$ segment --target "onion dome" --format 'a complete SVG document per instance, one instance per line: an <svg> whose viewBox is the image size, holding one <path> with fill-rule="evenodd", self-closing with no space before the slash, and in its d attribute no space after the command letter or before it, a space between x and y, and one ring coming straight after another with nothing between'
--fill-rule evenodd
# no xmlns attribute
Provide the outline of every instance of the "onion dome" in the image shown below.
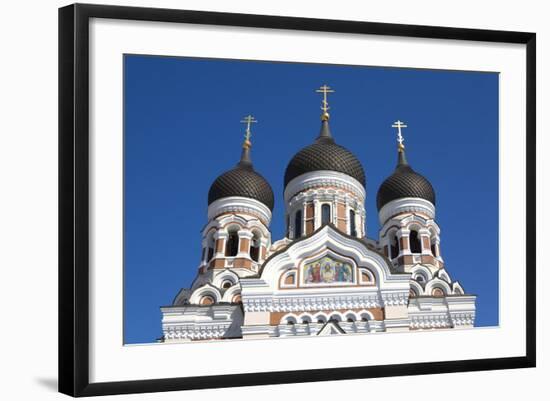
<svg viewBox="0 0 550 401"><path fill-rule="evenodd" d="M330 131L327 114L326 118L323 118L320 134L314 143L304 148L294 155L287 167L285 173L284 182L285 188L291 180L305 173L323 170L329 170L339 172L351 176L365 186L365 174L362 166L358 159L347 149L335 143Z"/></svg>
<svg viewBox="0 0 550 401"><path fill-rule="evenodd" d="M244 197L254 199L262 203L272 211L274 206L274 195L271 187L264 177L255 171L250 156L250 150L251 144L250 139L250 122L256 121L249 121L247 131L246 139L244 143L240 160L234 168L220 175L213 183L210 188L208 195L208 205L219 199L229 197Z"/></svg>
<svg viewBox="0 0 550 401"><path fill-rule="evenodd" d="M429 201L435 206L435 192L430 182L424 177L413 170L408 163L406 159L404 147L401 145L398 151L398 163L394 173L385 180L381 185L377 194L377 207L380 211L383 206L396 199L412 197L419 198Z"/></svg>

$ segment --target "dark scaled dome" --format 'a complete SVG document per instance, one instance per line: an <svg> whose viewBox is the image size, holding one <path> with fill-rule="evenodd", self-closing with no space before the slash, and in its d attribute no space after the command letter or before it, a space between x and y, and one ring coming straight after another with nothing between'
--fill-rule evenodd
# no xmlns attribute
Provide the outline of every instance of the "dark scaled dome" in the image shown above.
<svg viewBox="0 0 550 401"><path fill-rule="evenodd" d="M236 196L245 197L257 200L265 205L272 211L274 206L274 197L272 189L268 182L258 173L254 170L250 159L248 147L244 147L240 161L235 167L219 176L213 183L210 188L208 195L208 205L221 198Z"/></svg>
<svg viewBox="0 0 550 401"><path fill-rule="evenodd" d="M330 133L328 121L323 120L320 134L314 143L302 149L292 158L287 167L285 173L284 183L285 188L291 180L305 173L322 170L329 170L343 173L352 177L365 186L365 174L362 166L358 159L349 151L343 147L335 143Z"/></svg>
<svg viewBox="0 0 550 401"><path fill-rule="evenodd" d="M405 155L404 148L398 151L398 164L393 174L386 179L381 185L378 191L377 198L377 207L379 211L383 206L392 201L397 199L409 197L420 198L424 199L430 202L435 206L435 192L430 182L424 177L413 170L407 162Z"/></svg>

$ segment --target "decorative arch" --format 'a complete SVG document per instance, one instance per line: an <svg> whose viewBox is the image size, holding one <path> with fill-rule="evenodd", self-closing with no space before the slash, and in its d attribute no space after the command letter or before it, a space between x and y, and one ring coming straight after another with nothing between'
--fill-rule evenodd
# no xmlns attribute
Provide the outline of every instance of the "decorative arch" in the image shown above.
<svg viewBox="0 0 550 401"><path fill-rule="evenodd" d="M422 276L424 281L419 281L423 284L421 285L426 285L429 281L433 279L433 275L430 269L423 265L417 264L411 268L411 278L418 281L418 276Z"/></svg>
<svg viewBox="0 0 550 401"><path fill-rule="evenodd" d="M303 324L309 324L313 322L313 318L311 314L307 313L304 313L299 316L299 322Z"/></svg>
<svg viewBox="0 0 550 401"><path fill-rule="evenodd" d="M399 220L395 220L392 225L387 223L383 229L381 229L381 237L387 237L390 230L393 231L397 232L398 230L402 228Z"/></svg>
<svg viewBox="0 0 550 401"><path fill-rule="evenodd" d="M450 284L451 282L451 281L450 277L444 268L440 268L436 273L436 277L437 277L445 281Z"/></svg>
<svg viewBox="0 0 550 401"><path fill-rule="evenodd" d="M372 271L367 268L361 267L359 269L360 274L359 279L359 283L365 285L376 285L376 281L375 276Z"/></svg>
<svg viewBox="0 0 550 401"><path fill-rule="evenodd" d="M417 281L413 280L411 280L410 283L410 291L413 291L415 294L415 296L419 296L424 295L424 291L422 287Z"/></svg>
<svg viewBox="0 0 550 401"><path fill-rule="evenodd" d="M355 323L358 319L359 321L357 314L351 311L344 313L344 315L345 321L349 323Z"/></svg>
<svg viewBox="0 0 550 401"><path fill-rule="evenodd" d="M343 314L339 312L335 311L331 312L329 314L328 320L336 320L337 322L341 322L345 320Z"/></svg>
<svg viewBox="0 0 550 401"><path fill-rule="evenodd" d="M219 303L222 298L220 291L215 287L208 283L200 287L195 290L191 296L189 300L190 303L200 305L202 298L208 296L213 299L214 303Z"/></svg>
<svg viewBox="0 0 550 401"><path fill-rule="evenodd" d="M441 289L443 293L443 296L449 295L451 293L451 289L449 285L446 281L442 280L439 278L433 278L432 280L427 283L425 290L425 294L428 295L432 295L434 289L437 288Z"/></svg>
<svg viewBox="0 0 550 401"><path fill-rule="evenodd" d="M298 319L296 315L292 313L291 313L284 315L281 319L279 324L293 324L293 325L298 323Z"/></svg>
<svg viewBox="0 0 550 401"><path fill-rule="evenodd" d="M317 323L326 323L328 320L328 315L322 312L318 312L320 313L315 314L313 320Z"/></svg>
<svg viewBox="0 0 550 401"><path fill-rule="evenodd" d="M282 288L294 288L298 286L298 273L296 269L292 269L290 270L282 273L280 279L279 286Z"/></svg>
<svg viewBox="0 0 550 401"><path fill-rule="evenodd" d="M317 230L313 234L298 241L293 241L273 254L265 261L260 269L256 285L261 284L275 292L279 290L279 280L282 273L301 266L309 261L325 255L331 255L337 259L351 260L353 265L369 269L375 277L376 286L372 287L381 290L389 289L396 291L408 292L410 273L395 272L390 260L381 254L369 248L363 240L343 234L331 225L327 225ZM245 279L240 282L245 287L249 285L249 280ZM299 284L303 281L299 270ZM358 283L355 277L353 282ZM249 291L246 288L242 291Z"/></svg>
<svg viewBox="0 0 550 401"><path fill-rule="evenodd" d="M458 281L453 283L452 290L453 294L459 295L463 295L465 294L464 290Z"/></svg>
<svg viewBox="0 0 550 401"><path fill-rule="evenodd" d="M362 310L357 313L358 318L362 321L367 321L376 320L371 312L366 310Z"/></svg>
<svg viewBox="0 0 550 401"><path fill-rule="evenodd" d="M212 282L213 285L219 288L223 288L224 281L225 282L231 282L232 285L238 283L239 279L238 275L234 272L229 269L225 269L224 271L215 276Z"/></svg>
<svg viewBox="0 0 550 401"><path fill-rule="evenodd" d="M222 302L235 303L234 298L241 295L241 291L240 284L239 286L238 284L231 287L225 291L221 300Z"/></svg>

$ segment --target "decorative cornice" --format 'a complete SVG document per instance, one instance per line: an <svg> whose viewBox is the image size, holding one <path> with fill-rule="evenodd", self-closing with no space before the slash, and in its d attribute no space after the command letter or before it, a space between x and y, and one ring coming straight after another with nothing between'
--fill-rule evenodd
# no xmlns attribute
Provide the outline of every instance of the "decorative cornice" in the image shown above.
<svg viewBox="0 0 550 401"><path fill-rule="evenodd" d="M452 323L450 318L447 313L440 313L436 314L428 314L414 315L410 316L410 329L422 329L445 328L452 328Z"/></svg>
<svg viewBox="0 0 550 401"><path fill-rule="evenodd" d="M382 302L377 293L373 293L360 296L334 296L328 295L320 297L310 297L306 296L300 297L243 297L243 307L246 312L286 312L309 311L326 310L371 308L382 307Z"/></svg>
<svg viewBox="0 0 550 401"><path fill-rule="evenodd" d="M379 220L381 225L383 225L392 217L402 213L412 213L417 212L426 214L429 218L434 219L435 217L435 206L430 202L421 198L402 198L394 200L383 206L379 213Z"/></svg>
<svg viewBox="0 0 550 401"><path fill-rule="evenodd" d="M475 312L451 312L450 314L450 318L452 322L454 327L461 326L473 326L475 319Z"/></svg>
<svg viewBox="0 0 550 401"><path fill-rule="evenodd" d="M292 197L298 193L308 189L320 187L332 187L346 190L358 197L361 202L364 202L366 195L365 189L360 182L348 175L330 170L322 170L303 174L291 180L285 188L284 195L285 202L288 204Z"/></svg>
<svg viewBox="0 0 550 401"><path fill-rule="evenodd" d="M392 306L407 305L408 303L408 299L409 295L408 291L406 292L390 292L388 293L382 292L381 295L384 305L385 306Z"/></svg>
<svg viewBox="0 0 550 401"><path fill-rule="evenodd" d="M227 333L232 323L230 320L228 323L207 325L196 324L183 326L171 326L163 328L164 340L205 340L223 338Z"/></svg>
<svg viewBox="0 0 550 401"><path fill-rule="evenodd" d="M208 207L208 219L211 220L216 217L225 213L239 213L248 214L259 218L264 225L268 226L271 220L272 214L268 207L259 201L250 198L242 197L238 197L227 197L219 199L211 203Z"/></svg>

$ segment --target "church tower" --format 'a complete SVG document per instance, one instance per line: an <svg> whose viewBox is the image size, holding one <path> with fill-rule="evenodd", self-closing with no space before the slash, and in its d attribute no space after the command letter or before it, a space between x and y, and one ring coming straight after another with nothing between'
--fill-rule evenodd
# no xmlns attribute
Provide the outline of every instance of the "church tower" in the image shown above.
<svg viewBox="0 0 550 401"><path fill-rule="evenodd" d="M411 273L411 298L421 295L440 297L452 294L465 294L458 282L452 282L449 275L446 271L440 248L440 229L436 221L436 197L435 192L431 184L425 177L413 170L406 157L402 128L408 127L404 123L398 120L391 126L397 129L397 165L393 173L381 185L377 194L377 206L381 228L379 232L379 246L390 260L395 268L400 272Z"/></svg>
<svg viewBox="0 0 550 401"><path fill-rule="evenodd" d="M256 274L267 255L267 251L271 244L271 234L268 227L271 221L274 199L272 188L266 180L254 169L251 158L251 124L258 122L250 115L240 121L246 124L245 138L240 159L236 166L217 177L211 185L208 195L208 221L202 232L202 254L197 277L193 283L189 299L191 303L206 305L222 302L240 303L239 278Z"/></svg>
<svg viewBox="0 0 550 401"><path fill-rule="evenodd" d="M286 214L287 239L294 240L309 235L323 226L329 224L333 225L342 232L357 238L365 237L365 174L361 163L350 151L336 143L332 136L329 124L329 110L327 94L335 92L325 84L316 91L323 94L320 133L314 143L302 149L292 158L287 167L284 178L284 197L286 208Z"/></svg>

